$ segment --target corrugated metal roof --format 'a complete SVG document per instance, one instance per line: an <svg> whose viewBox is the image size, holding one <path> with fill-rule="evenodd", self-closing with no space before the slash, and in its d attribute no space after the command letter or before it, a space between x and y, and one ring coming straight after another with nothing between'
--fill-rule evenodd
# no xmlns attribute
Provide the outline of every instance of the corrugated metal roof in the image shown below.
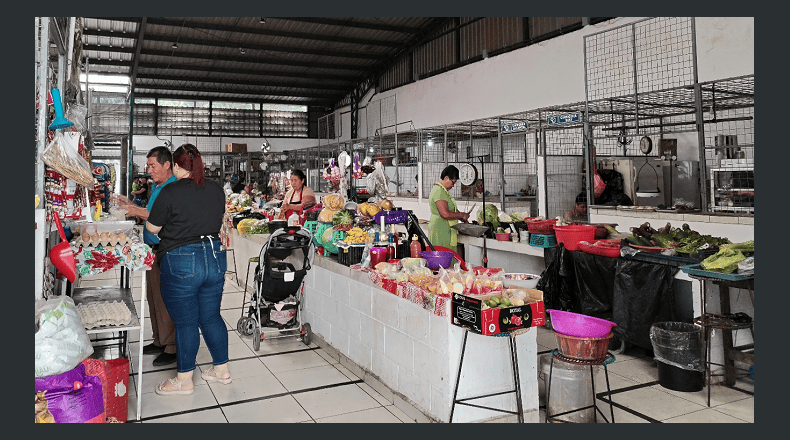
<svg viewBox="0 0 790 440"><path fill-rule="evenodd" d="M136 97L176 97L180 99L215 100L227 99L260 102L290 102L312 106L331 107L344 100L359 84L380 74L397 55L413 47L420 37L446 22L447 18L415 17L305 17L265 18L264 24L259 17L88 17L83 20L83 54L87 59L91 73L133 74L134 93Z"/></svg>

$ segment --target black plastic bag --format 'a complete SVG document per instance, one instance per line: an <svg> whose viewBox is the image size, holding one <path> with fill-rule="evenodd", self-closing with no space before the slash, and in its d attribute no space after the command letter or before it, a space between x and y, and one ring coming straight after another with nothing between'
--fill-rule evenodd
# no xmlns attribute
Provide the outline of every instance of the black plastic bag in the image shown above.
<svg viewBox="0 0 790 440"><path fill-rule="evenodd" d="M545 309L551 309L578 312L579 308L579 301L574 289L574 283L575 274L573 268L573 262L571 254L565 249L563 244L559 244L557 247L544 249L544 260L546 263L546 268L542 274L536 288L543 291Z"/></svg>
<svg viewBox="0 0 790 440"><path fill-rule="evenodd" d="M607 319L612 315L613 293L613 287L616 270L617 258L598 256L578 251L573 253L573 267L575 275L575 290L580 293L578 297L578 312L587 315Z"/></svg>
<svg viewBox="0 0 790 440"><path fill-rule="evenodd" d="M655 322L675 321L674 293L672 288L674 277L679 269L671 266L637 261L621 258L617 260L613 289L613 320L617 325L612 330L619 338L644 348L651 349L650 332L651 327Z"/></svg>
<svg viewBox="0 0 790 440"><path fill-rule="evenodd" d="M612 293L617 259L593 255L578 251L569 251L561 244L555 248L547 249L544 256L547 266L536 288L544 291L544 303L547 309L554 309L573 312L601 318L610 319L612 308Z"/></svg>

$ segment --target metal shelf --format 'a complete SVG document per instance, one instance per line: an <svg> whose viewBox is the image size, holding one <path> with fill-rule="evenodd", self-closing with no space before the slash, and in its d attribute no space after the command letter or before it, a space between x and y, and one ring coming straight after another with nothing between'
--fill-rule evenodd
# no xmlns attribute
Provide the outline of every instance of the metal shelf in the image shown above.
<svg viewBox="0 0 790 440"><path fill-rule="evenodd" d="M140 329L140 321L136 311L132 295L131 289L114 286L99 286L95 287L74 288L72 298L76 305L108 301L107 302L121 301L131 310L132 319L129 324L121 326L103 326L85 330L89 334L94 334L110 332L121 332Z"/></svg>
<svg viewBox="0 0 790 440"><path fill-rule="evenodd" d="M123 343L128 344L128 339L125 335L127 331L135 330L139 331L137 379L136 387L137 393L137 412L136 418L138 422L141 418L143 375L143 338L145 326L144 321L141 317L146 307L146 276L142 275L140 310L139 315L134 303L132 277L130 271L122 269L122 284L129 287L111 286L77 287L73 289L71 296L76 305L107 301L115 301L120 300L124 302L131 312L132 319L129 324L121 326L104 326L85 330L89 334L97 334L115 332L124 332ZM128 353L128 346L123 350Z"/></svg>

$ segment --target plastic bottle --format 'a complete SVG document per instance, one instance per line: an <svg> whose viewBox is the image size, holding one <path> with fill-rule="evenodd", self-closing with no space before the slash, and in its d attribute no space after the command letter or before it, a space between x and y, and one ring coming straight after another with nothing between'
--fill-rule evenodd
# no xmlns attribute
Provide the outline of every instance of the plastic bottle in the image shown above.
<svg viewBox="0 0 790 440"><path fill-rule="evenodd" d="M389 241L387 247L387 259L390 260L395 258L395 251L394 238L392 233L390 233L389 236Z"/></svg>
<svg viewBox="0 0 790 440"><path fill-rule="evenodd" d="M295 226L299 225L299 215L295 212L293 212L287 221L288 221L288 226Z"/></svg>
<svg viewBox="0 0 790 440"><path fill-rule="evenodd" d="M422 248L421 244L418 239L418 235L414 234L410 246L410 254L411 258L420 258L420 254L422 250Z"/></svg>

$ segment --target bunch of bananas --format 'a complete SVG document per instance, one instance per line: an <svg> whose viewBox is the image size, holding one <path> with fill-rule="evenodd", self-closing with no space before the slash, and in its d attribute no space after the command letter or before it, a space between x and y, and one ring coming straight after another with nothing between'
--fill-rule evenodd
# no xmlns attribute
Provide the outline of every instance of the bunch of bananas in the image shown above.
<svg viewBox="0 0 790 440"><path fill-rule="evenodd" d="M347 231L347 234L344 240L345 243L365 243L370 240L369 234L357 227L355 227Z"/></svg>

